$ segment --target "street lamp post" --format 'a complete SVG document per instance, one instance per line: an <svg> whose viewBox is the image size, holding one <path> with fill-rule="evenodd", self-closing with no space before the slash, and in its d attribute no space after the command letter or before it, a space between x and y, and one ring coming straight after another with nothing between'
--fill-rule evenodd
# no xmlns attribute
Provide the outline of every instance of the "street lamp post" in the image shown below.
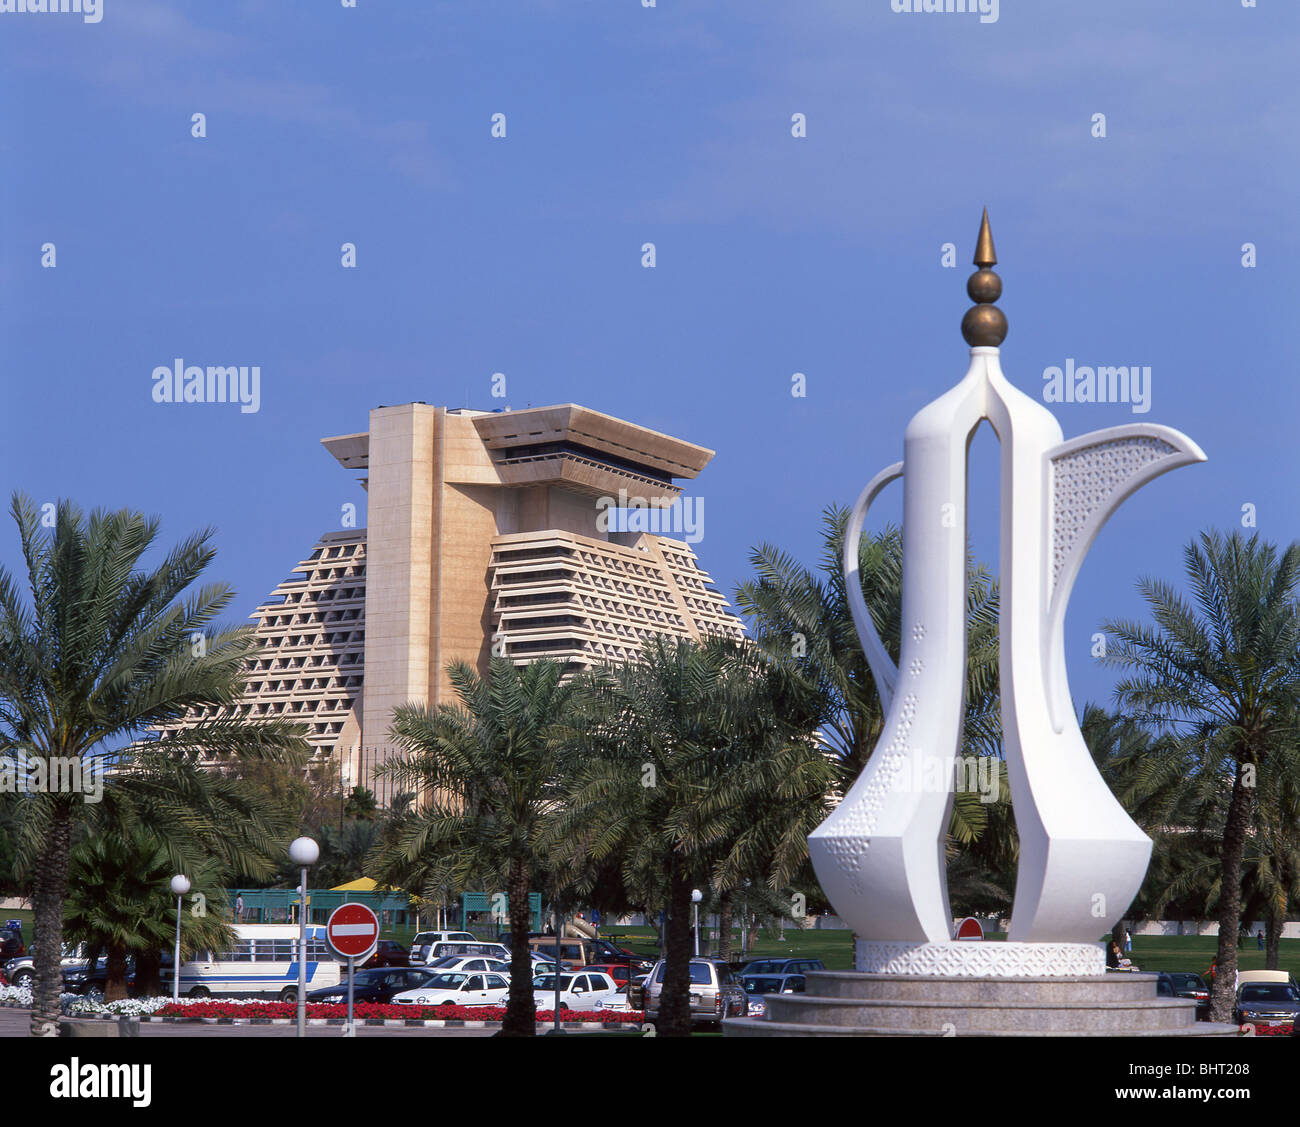
<svg viewBox="0 0 1300 1127"><path fill-rule="evenodd" d="M313 839L304 836L294 840L289 847L289 858L300 867L300 927L298 961L297 1020L297 1037L305 1037L306 1020L305 1009L306 1002L307 922L307 870L319 857L319 847Z"/></svg>
<svg viewBox="0 0 1300 1127"><path fill-rule="evenodd" d="M699 932L699 905L703 898L702 892L698 889L694 889L691 894L691 898L693 903L694 919L694 955L697 959L700 955Z"/></svg>
<svg viewBox="0 0 1300 1127"><path fill-rule="evenodd" d="M181 873L171 879L170 886L173 893L177 897L174 960L173 1002L178 1001L179 989L180 943L181 916L183 905L183 896L191 889L191 881Z"/></svg>

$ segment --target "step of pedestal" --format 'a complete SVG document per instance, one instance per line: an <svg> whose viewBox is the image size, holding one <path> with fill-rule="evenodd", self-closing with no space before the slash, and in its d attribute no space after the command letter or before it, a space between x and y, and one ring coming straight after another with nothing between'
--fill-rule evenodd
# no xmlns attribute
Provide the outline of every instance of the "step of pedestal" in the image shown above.
<svg viewBox="0 0 1300 1127"><path fill-rule="evenodd" d="M837 998L965 1002L992 1001L1046 1001L1067 1002L1088 1001L1143 1002L1156 998L1157 974L1115 973L1102 976L1078 977L1030 977L1015 979L976 977L944 977L874 974L837 971L817 971L806 974L807 996Z"/></svg>
<svg viewBox="0 0 1300 1127"><path fill-rule="evenodd" d="M768 1021L757 1019L733 1019L723 1023L724 1036L749 1037L940 1037L948 1035L931 1030L912 1030L878 1027L815 1025ZM1200 1022L1191 1027L1169 1030L1105 1031L1059 1031L1048 1035L1055 1037L1088 1038L1126 1036L1146 1038L1189 1037L1232 1037L1241 1035L1237 1026ZM1028 1037L1045 1035L1039 1030L993 1030L969 1029L961 1037Z"/></svg>
<svg viewBox="0 0 1300 1127"><path fill-rule="evenodd" d="M1151 998L1140 1001L1051 1000L943 1001L837 998L793 994L767 996L767 1013L772 1021L781 1023L932 1031L954 1030L958 1036L971 1031L1030 1031L1045 1034L1072 1032L1098 1032L1114 1034L1185 1029L1195 1024L1196 1002L1187 999Z"/></svg>

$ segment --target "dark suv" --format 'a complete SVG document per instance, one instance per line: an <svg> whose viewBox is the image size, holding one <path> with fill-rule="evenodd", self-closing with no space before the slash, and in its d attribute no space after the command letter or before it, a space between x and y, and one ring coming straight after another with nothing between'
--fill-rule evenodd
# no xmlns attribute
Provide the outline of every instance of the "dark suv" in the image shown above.
<svg viewBox="0 0 1300 1127"><path fill-rule="evenodd" d="M652 968L654 961L638 955L626 948L619 947L604 938L586 940L592 952L591 963L606 964L621 964L638 971L645 972Z"/></svg>
<svg viewBox="0 0 1300 1127"><path fill-rule="evenodd" d="M744 965L740 972L743 976L756 975L786 975L795 974L802 975L812 971L825 970L822 960L813 958L781 957L783 958L764 958L753 960Z"/></svg>
<svg viewBox="0 0 1300 1127"><path fill-rule="evenodd" d="M397 942L389 940L382 940L377 943L374 953L363 965L367 969L390 967L397 968L405 968L410 966L410 959L407 949Z"/></svg>

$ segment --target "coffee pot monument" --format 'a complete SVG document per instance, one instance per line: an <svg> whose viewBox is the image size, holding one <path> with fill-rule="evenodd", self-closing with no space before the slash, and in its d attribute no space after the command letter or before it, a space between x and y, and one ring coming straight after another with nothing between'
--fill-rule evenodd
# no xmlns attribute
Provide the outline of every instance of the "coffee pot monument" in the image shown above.
<svg viewBox="0 0 1300 1127"><path fill-rule="evenodd" d="M808 841L814 868L829 901L855 934L855 971L812 973L805 994L772 996L765 1019L727 1023L731 1034L1159 1034L1236 1033L1235 1027L1194 1025L1194 1002L1156 997L1155 975L1107 973L1101 939L1136 897L1153 845L1111 794L1082 739L1066 679L1064 624L1068 596L1088 550L1108 516L1137 488L1169 470L1206 458L1192 439L1166 426L1139 424L1109 428L1066 440L1051 411L1010 384L1000 368L1000 347L1007 334L990 225L984 212L967 291L974 304L961 322L971 361L961 381L914 416L904 432L904 460L879 472L863 490L847 522L843 566L852 616L886 714L880 738L862 775ZM952 811L954 771L961 752L967 653L967 456L973 432L987 419L1001 449L999 678L1003 745L1020 843L1015 899L1006 943L956 940L946 886L945 837ZM895 667L875 628L860 589L858 548L867 511L877 495L898 477L903 479L903 573L900 659Z"/></svg>

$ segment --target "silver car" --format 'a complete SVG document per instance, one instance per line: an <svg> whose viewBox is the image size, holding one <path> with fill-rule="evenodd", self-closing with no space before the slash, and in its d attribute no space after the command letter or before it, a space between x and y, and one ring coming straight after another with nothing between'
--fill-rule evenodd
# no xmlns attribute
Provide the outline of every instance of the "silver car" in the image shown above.
<svg viewBox="0 0 1300 1127"><path fill-rule="evenodd" d="M719 1024L728 1018L748 1016L748 995L726 962L703 958L692 958L689 965L689 987L690 1009L693 1024ZM662 994L665 963L662 959L656 963L644 983L644 1008L646 1021L652 1023L658 1020L659 1000Z"/></svg>

